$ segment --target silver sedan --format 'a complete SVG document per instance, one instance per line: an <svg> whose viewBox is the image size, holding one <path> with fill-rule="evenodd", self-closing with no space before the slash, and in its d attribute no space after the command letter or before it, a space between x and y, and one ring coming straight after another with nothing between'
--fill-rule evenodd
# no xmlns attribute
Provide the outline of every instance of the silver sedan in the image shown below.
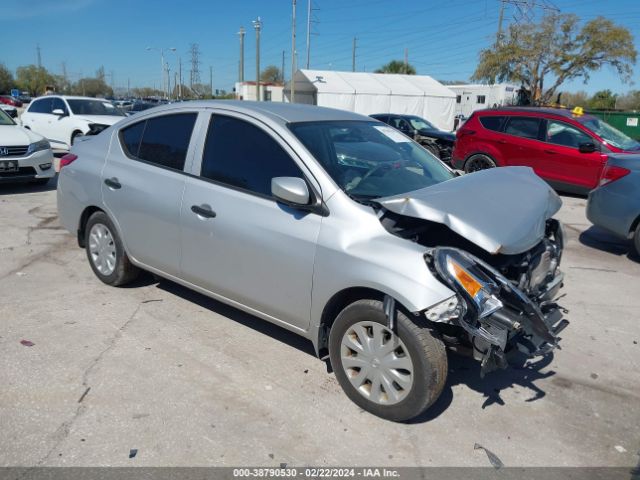
<svg viewBox="0 0 640 480"><path fill-rule="evenodd" d="M362 408L384 418L401 421L415 417L432 405L441 393L447 377L447 345L469 353L482 363L482 373L508 366L510 356L522 351L526 356L547 355L558 343L557 333L567 324L554 301L563 280L559 267L563 245L562 227L553 217L562 203L556 194L528 168L505 168L458 176L412 139L380 122L349 112L302 105L224 101L172 104L135 115L74 146L62 160L57 192L60 220L86 250L89 263L99 280L116 287L132 281L142 268L300 334L312 342L319 357L329 360L345 393Z"/></svg>

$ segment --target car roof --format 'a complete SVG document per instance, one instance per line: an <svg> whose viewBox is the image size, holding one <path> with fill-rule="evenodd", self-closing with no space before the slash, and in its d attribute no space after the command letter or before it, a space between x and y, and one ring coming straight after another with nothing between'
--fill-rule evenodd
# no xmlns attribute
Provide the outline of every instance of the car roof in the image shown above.
<svg viewBox="0 0 640 480"><path fill-rule="evenodd" d="M369 117L348 111L310 105L273 102L264 102L233 100L196 100L162 105L156 108L155 112L167 111L192 107L199 108L213 108L226 109L237 112L262 116L283 124L290 123L326 121L372 121Z"/></svg>
<svg viewBox="0 0 640 480"><path fill-rule="evenodd" d="M501 115L513 113L534 114L539 114L554 115L566 118L579 119L577 118L583 119L596 118L588 114L575 115L572 110L564 108L538 107L500 107L498 108L482 109L473 113L486 114L492 114Z"/></svg>
<svg viewBox="0 0 640 480"><path fill-rule="evenodd" d="M32 100L39 100L43 98L62 98L68 100L88 100L107 101L107 100L101 97L74 96L54 94L49 94L51 95L45 95L38 97Z"/></svg>

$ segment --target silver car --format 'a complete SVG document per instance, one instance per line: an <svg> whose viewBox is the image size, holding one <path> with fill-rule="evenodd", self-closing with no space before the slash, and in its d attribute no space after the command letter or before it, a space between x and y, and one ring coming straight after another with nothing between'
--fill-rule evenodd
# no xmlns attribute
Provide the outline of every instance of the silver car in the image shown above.
<svg viewBox="0 0 640 480"><path fill-rule="evenodd" d="M598 188L592 190L589 194L586 213L589 220L594 224L610 231L621 239L630 240L631 249L639 259L640 256L640 155L632 155L620 154L609 156L607 163L602 172Z"/></svg>
<svg viewBox="0 0 640 480"><path fill-rule="evenodd" d="M140 113L78 144L63 158L58 187L58 208L62 224L77 236L98 279L115 287L128 283L142 268L298 333L312 341L319 358L328 359L344 392L360 407L383 418L404 422L424 412L439 397L447 378L447 345L471 354L482 363L482 373L507 366L511 354L534 356L549 353L558 343L557 333L567 324L554 300L564 278L558 268L563 250L562 227L553 217L561 205L559 197L527 167L488 170L459 177L409 137L380 122L351 112L301 105L224 101L171 104Z"/></svg>

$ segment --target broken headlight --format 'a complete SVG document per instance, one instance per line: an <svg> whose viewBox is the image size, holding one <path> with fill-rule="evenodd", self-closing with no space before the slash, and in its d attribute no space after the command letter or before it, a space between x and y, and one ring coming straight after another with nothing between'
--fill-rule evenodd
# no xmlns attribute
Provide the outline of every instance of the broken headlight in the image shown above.
<svg viewBox="0 0 640 480"><path fill-rule="evenodd" d="M444 281L467 300L468 306L477 311L477 318L483 318L493 313L503 307L502 302L495 296L500 288L481 268L472 256L461 250L450 248L439 248L434 251L433 263L437 272Z"/></svg>

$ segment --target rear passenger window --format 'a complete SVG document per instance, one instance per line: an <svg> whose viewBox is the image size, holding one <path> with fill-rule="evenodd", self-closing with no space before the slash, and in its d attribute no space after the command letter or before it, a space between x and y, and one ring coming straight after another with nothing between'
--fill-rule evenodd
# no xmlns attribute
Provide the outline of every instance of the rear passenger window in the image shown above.
<svg viewBox="0 0 640 480"><path fill-rule="evenodd" d="M484 128L494 131L500 131L504 123L506 117L502 116L481 116L479 119Z"/></svg>
<svg viewBox="0 0 640 480"><path fill-rule="evenodd" d="M271 197L271 179L277 177L303 177L302 173L293 160L273 138L261 129L247 122L230 117L214 116L211 121L207 135L201 170L201 176L215 181L246 190L262 195Z"/></svg>
<svg viewBox="0 0 640 480"><path fill-rule="evenodd" d="M149 119L122 130L121 141L124 149L130 156L161 166L177 170L183 170L191 136L197 115L197 113L185 113L160 116Z"/></svg>
<svg viewBox="0 0 640 480"><path fill-rule="evenodd" d="M31 113L51 113L52 109L51 107L52 103L52 98L44 98L46 99L37 100L32 102L28 110Z"/></svg>
<svg viewBox="0 0 640 480"><path fill-rule="evenodd" d="M146 122L140 122L133 125L122 130L121 135L121 141L124 149L127 154L134 157L138 157L139 146L141 142L142 136Z"/></svg>
<svg viewBox="0 0 640 480"><path fill-rule="evenodd" d="M528 117L511 117L508 121L507 125L505 129L505 133L525 138L534 139L539 139L540 119Z"/></svg>

